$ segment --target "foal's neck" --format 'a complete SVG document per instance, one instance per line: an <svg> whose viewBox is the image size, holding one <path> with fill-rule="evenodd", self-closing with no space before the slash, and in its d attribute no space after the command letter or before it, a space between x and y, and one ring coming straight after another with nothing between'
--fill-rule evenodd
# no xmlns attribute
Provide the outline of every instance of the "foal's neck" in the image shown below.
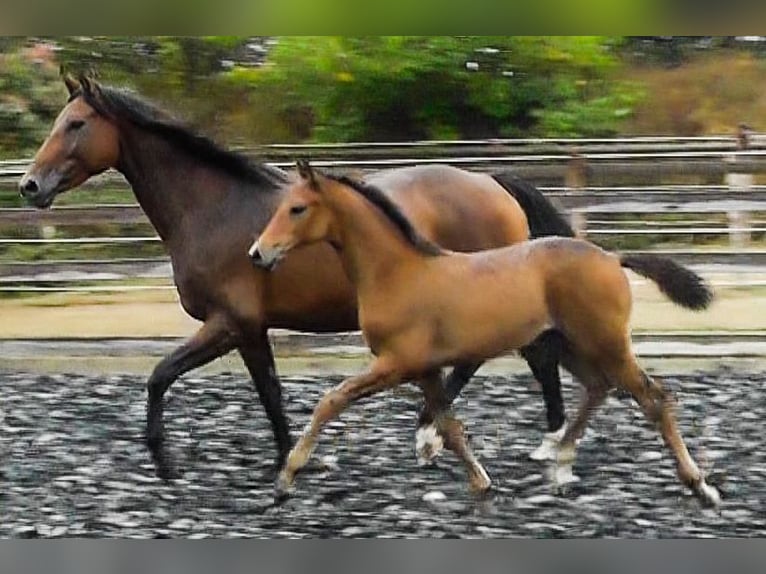
<svg viewBox="0 0 766 574"><path fill-rule="evenodd" d="M408 265L416 265L426 257L407 241L389 219L369 201L356 192L345 187L338 186L327 192L328 202L337 219L338 246L342 262L346 273L361 297L367 289L379 290L381 285L390 284L394 279L396 271Z"/></svg>

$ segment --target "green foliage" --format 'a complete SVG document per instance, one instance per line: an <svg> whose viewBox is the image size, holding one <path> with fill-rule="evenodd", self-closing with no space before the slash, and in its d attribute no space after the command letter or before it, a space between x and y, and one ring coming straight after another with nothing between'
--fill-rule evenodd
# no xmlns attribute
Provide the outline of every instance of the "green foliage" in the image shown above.
<svg viewBox="0 0 766 574"><path fill-rule="evenodd" d="M8 53L0 53L0 157L17 157L33 152L44 139L65 98L66 91L59 78L57 68L49 63L32 60L30 56L19 51L17 43L8 43L4 47L12 51Z"/></svg>
<svg viewBox="0 0 766 574"><path fill-rule="evenodd" d="M534 134L557 135L611 135L619 129L619 120L629 114L638 94L632 87L613 80L612 73L619 66L608 39L593 37L283 37L271 53L268 68L247 78L253 89L267 94L280 93L275 112L282 117L300 117L309 122L313 139L324 141L444 138ZM267 100L255 100L267 106ZM239 77L236 69L230 76Z"/></svg>

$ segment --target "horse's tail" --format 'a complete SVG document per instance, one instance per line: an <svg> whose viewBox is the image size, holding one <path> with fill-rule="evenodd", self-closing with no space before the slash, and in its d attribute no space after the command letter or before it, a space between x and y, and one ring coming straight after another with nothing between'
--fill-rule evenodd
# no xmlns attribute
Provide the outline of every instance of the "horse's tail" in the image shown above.
<svg viewBox="0 0 766 574"><path fill-rule="evenodd" d="M655 282L663 293L676 304L694 310L702 310L707 308L713 299L713 292L703 278L689 269L665 257L648 254L620 255L621 266L632 270L642 276Z"/></svg>
<svg viewBox="0 0 766 574"><path fill-rule="evenodd" d="M520 205L526 216L530 230L530 238L549 236L575 237L575 232L565 218L561 215L553 204L532 184L507 171L492 174L493 179L511 194Z"/></svg>

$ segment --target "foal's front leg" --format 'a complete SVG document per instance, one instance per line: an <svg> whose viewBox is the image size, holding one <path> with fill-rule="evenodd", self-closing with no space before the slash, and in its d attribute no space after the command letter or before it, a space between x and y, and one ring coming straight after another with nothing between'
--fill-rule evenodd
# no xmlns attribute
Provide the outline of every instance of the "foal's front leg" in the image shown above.
<svg viewBox="0 0 766 574"><path fill-rule="evenodd" d="M329 421L337 417L352 403L360 398L374 394L383 390L397 386L404 381L401 374L385 365L379 358L373 364L369 372L347 379L325 394L315 408L312 417L303 434L288 455L287 461L277 480L276 487L276 494L278 498L283 497L287 494L294 480L295 474L306 465L314 448L321 428Z"/></svg>

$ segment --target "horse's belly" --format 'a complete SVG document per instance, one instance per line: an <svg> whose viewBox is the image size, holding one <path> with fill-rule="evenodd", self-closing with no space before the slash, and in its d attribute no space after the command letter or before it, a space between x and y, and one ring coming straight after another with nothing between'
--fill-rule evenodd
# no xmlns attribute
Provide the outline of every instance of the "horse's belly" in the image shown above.
<svg viewBox="0 0 766 574"><path fill-rule="evenodd" d="M264 293L264 303L268 326L273 327L316 332L330 332L354 330L358 329L356 295L340 264L339 258L328 245L320 244L292 252L276 269L265 276Z"/></svg>

